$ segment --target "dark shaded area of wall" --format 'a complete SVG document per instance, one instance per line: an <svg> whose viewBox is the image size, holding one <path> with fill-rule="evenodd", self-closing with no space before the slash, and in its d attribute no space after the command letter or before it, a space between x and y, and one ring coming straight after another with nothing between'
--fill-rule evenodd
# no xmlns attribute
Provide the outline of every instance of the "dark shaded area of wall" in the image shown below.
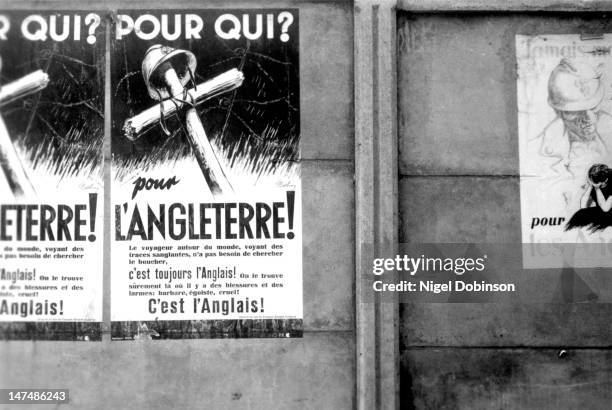
<svg viewBox="0 0 612 410"><path fill-rule="evenodd" d="M521 242L520 217L516 88L515 35L611 32L612 22L603 14L406 14L398 16L398 106L400 162L400 242ZM429 409L609 409L612 405L612 307L604 304L552 304L545 300L534 300L532 304L406 304L401 306L401 382L402 408Z"/></svg>
<svg viewBox="0 0 612 410"><path fill-rule="evenodd" d="M174 340L131 342L110 342L110 322L104 322L102 342L9 341L0 343L0 388L66 388L70 390L70 403L62 408L81 409L203 409L351 409L355 407L354 239L353 38L353 10L348 2L271 2L266 7L300 9L300 98L302 131L300 160L302 165L304 338L300 339ZM173 8L186 9L204 7L204 3L180 1L173 3L135 1L129 7L142 9ZM225 8L253 8L259 5L254 2L211 2L210 7ZM119 7L111 2L94 5L86 2L82 4L72 3L72 8L83 10ZM32 7L46 7L42 1Z"/></svg>

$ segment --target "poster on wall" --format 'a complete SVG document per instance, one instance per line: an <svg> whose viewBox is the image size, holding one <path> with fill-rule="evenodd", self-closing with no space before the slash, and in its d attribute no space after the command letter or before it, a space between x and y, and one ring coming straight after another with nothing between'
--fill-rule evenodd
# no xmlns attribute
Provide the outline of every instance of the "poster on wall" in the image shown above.
<svg viewBox="0 0 612 410"><path fill-rule="evenodd" d="M0 339L100 340L100 325L102 321L103 159L104 121L104 64L105 37L100 15L87 11L0 12Z"/></svg>
<svg viewBox="0 0 612 410"><path fill-rule="evenodd" d="M112 124L112 234L111 315L113 340L198 338L300 337L302 333L302 279L301 190L299 159L300 120L299 101L298 10L250 10L118 11L112 34L111 58Z"/></svg>
<svg viewBox="0 0 612 410"><path fill-rule="evenodd" d="M612 241L612 130L612 36L608 34L588 37L576 35L562 35L516 36L516 51L518 67L517 90L519 137L522 241L527 245L523 254L526 267L540 268L569 266L578 267L612 267L612 258L607 245Z"/></svg>

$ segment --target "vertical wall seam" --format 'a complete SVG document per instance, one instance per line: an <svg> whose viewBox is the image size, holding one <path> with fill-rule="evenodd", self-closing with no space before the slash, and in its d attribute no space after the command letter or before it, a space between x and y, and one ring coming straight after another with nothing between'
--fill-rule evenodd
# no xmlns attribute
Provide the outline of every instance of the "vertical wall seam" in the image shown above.
<svg viewBox="0 0 612 410"><path fill-rule="evenodd" d="M391 80L391 125L393 153L391 164L392 163L394 167L392 177L392 187L393 193L392 198L393 232L392 239L394 252L399 252L399 232L400 228L399 219L399 161L398 110L398 80L397 82L399 64L398 57L397 24L397 17L398 19L396 4L394 3L391 8L390 12L392 21L389 28L391 41L389 47L390 52ZM400 344L400 306L398 297L398 303L393 307L394 315L394 321L393 325L394 333L394 356L393 375L394 401L393 405L394 409L399 410L401 405L400 400L400 393L401 389L400 378L400 354L399 350Z"/></svg>
<svg viewBox="0 0 612 410"><path fill-rule="evenodd" d="M395 27L396 25L395 0L381 0L377 16L378 23L375 41L377 45L376 66L376 79L377 89L375 114L378 127L376 139L375 183L378 187L376 201L376 235L379 246L377 256L381 258L394 258L398 251L397 198L398 163L397 158L397 131L396 101L397 87L395 79L396 75L396 55L395 48L396 42ZM397 295L379 294L377 326L377 348L379 352L378 365L380 369L380 382L377 387L381 410L399 410L399 328L398 324L399 308Z"/></svg>
<svg viewBox="0 0 612 410"><path fill-rule="evenodd" d="M371 20L372 4L370 0L357 0L354 6L354 73L355 141L355 252L356 256L355 281L356 297L355 301L356 321L356 407L360 410L374 410L376 405L375 358L376 343L374 307L373 300L366 300L367 293L365 280L373 256L374 224L373 215L374 199L372 186L374 178L373 170L372 115L372 24Z"/></svg>
<svg viewBox="0 0 612 410"><path fill-rule="evenodd" d="M111 176L110 172L111 162L111 81L111 63L110 59L111 39L111 22L107 15L105 29L105 71L104 94L104 114L103 169L104 197L103 210L104 214L103 243L103 328L103 342L110 342L111 337L110 333L111 329L110 314L110 275L111 271L110 266L110 211L111 205L110 200Z"/></svg>
<svg viewBox="0 0 612 410"><path fill-rule="evenodd" d="M396 26L397 15L394 0L384 0L383 7L379 13L379 98L380 106L378 115L380 124L379 141L380 157L385 160L379 163L380 171L379 183L380 187L380 217L379 222L382 257L395 257L399 250L398 242L399 228L397 215L398 203L398 176L399 170L397 128L397 77ZM399 297L394 294L391 299L387 294L381 307L380 322L381 334L379 340L381 355L381 410L399 410Z"/></svg>
<svg viewBox="0 0 612 410"><path fill-rule="evenodd" d="M381 253L381 244L380 240L381 236L380 211L381 204L380 179L380 148L379 144L380 138L379 109L379 51L378 47L379 31L379 5L376 4L372 6L372 16L371 20L372 30L372 131L372 169L374 177L372 183L374 204L372 211L372 219L374 222L374 232L373 245L374 257L379 257ZM380 307L381 299L379 293L374 293L374 304L375 338L376 342L375 353L375 403L376 409L380 409L382 400L381 395L381 389L382 385L381 376L381 350L380 341L382 336L381 331L381 311Z"/></svg>

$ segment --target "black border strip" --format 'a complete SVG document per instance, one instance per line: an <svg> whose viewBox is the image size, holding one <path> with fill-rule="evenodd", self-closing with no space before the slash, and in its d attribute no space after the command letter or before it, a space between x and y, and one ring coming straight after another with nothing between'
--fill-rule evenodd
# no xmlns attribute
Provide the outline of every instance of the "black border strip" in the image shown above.
<svg viewBox="0 0 612 410"><path fill-rule="evenodd" d="M303 319L255 319L235 320L225 319L223 320L173 320L151 321L111 321L111 340L115 341L126 340L150 340L173 339L224 339L231 338L235 339L244 338L303 338Z"/></svg>
<svg viewBox="0 0 612 410"><path fill-rule="evenodd" d="M30 340L35 341L39 340L50 341L101 341L102 337L102 322L2 322L0 325L0 340L8 341L11 340Z"/></svg>

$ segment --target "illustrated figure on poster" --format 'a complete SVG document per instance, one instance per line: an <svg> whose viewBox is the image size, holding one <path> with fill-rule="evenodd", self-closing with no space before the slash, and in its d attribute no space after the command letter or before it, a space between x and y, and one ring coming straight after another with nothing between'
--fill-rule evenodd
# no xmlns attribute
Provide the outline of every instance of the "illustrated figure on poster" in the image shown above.
<svg viewBox="0 0 612 410"><path fill-rule="evenodd" d="M231 193L232 187L215 153L203 127L195 105L220 94L234 90L242 84L244 78L242 72L234 69L220 75L207 82L196 85L194 78L194 74L196 67L196 57L190 51L159 45L153 45L146 51L142 64L142 75L151 98L159 102L159 108L153 107L138 115L127 120L124 125L123 130L127 139L134 140L139 137L139 133L149 125L157 121L166 135L171 136L164 122L164 116L177 115L184 107L186 133L190 145L210 190L214 194ZM193 89L186 87L191 81Z"/></svg>
<svg viewBox="0 0 612 410"><path fill-rule="evenodd" d="M550 187L556 186L555 190L561 194L559 200L563 201L570 214L579 209L579 195L590 185L585 178L591 164L608 162L612 153L612 116L601 107L606 95L601 66L594 67L583 62L563 58L551 72L548 81L548 104L555 112L556 116L537 136L534 140L537 144L538 165L542 170L542 174L553 177Z"/></svg>
<svg viewBox="0 0 612 410"><path fill-rule="evenodd" d="M577 228L586 228L593 232L603 230L612 225L612 186L609 182L612 175L612 170L607 166L603 164L595 164L589 169L588 176L588 186L583 195L581 201L581 209L576 212L571 218L566 225L565 230L569 230Z"/></svg>
<svg viewBox="0 0 612 410"><path fill-rule="evenodd" d="M29 197L33 196L35 192L11 139L3 119L0 116L0 167L5 182L12 194L16 197L24 196ZM37 71L8 84L3 84L0 90L0 106L4 105L40 91L48 85L49 81L48 75L41 70ZM0 73L2 66L2 61L0 57Z"/></svg>
<svg viewBox="0 0 612 410"><path fill-rule="evenodd" d="M605 96L605 87L601 72L601 67L594 68L584 63L563 58L551 72L548 83L548 102L551 108L555 110L556 118L535 138L540 142L539 153L553 172L560 175L569 173L571 177L580 177L585 175L589 165L594 163L594 158L600 158L608 156L612 147L612 116L600 108Z"/></svg>

